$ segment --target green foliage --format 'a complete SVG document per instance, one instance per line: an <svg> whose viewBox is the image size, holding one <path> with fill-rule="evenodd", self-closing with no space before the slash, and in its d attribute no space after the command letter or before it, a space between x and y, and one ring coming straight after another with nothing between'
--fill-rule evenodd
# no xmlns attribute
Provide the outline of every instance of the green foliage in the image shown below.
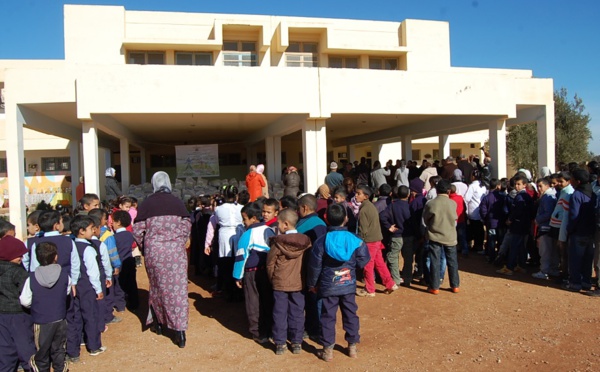
<svg viewBox="0 0 600 372"><path fill-rule="evenodd" d="M575 94L573 100L569 102L567 89L563 87L558 91L554 91L555 115L555 122L556 162L579 162L589 160L588 144L592 136L588 125L591 120L589 114L585 113L585 107L582 99ZM507 156L515 168L526 168L535 172L538 168L537 149L537 126L535 122L508 128L507 141ZM556 170L556 165L548 165L552 170Z"/></svg>

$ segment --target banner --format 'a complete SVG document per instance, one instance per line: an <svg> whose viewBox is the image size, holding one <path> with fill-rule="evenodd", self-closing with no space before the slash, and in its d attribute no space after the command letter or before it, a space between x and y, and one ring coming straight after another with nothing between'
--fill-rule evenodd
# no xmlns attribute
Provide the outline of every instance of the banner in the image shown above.
<svg viewBox="0 0 600 372"><path fill-rule="evenodd" d="M218 144L213 144L209 145L196 145L176 146L176 158L177 178L194 177L211 177L220 175L219 170Z"/></svg>

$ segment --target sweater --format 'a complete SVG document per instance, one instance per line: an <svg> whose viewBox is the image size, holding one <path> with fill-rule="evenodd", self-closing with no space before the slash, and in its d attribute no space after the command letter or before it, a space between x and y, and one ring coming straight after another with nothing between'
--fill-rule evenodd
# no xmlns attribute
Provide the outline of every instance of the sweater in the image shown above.
<svg viewBox="0 0 600 372"><path fill-rule="evenodd" d="M495 190L485 195L480 204L479 211L481 217L488 229L495 229L504 226L505 220L506 220L505 205L506 194L498 190Z"/></svg>
<svg viewBox="0 0 600 372"><path fill-rule="evenodd" d="M379 219L379 214L376 208L371 201L367 199L361 203L358 221L358 227L359 235L366 243L370 243L380 241L383 239Z"/></svg>
<svg viewBox="0 0 600 372"><path fill-rule="evenodd" d="M566 222L568 218L570 198L574 191L573 187L569 184L568 186L562 189L556 205L551 217L550 224L551 227L559 229L559 236L558 240L562 242L567 242L567 235Z"/></svg>
<svg viewBox="0 0 600 372"><path fill-rule="evenodd" d="M570 198L570 208L568 216L567 225L566 229L569 236L581 236L588 237L594 235L596 226L596 218L595 214L597 201L596 196L593 192L590 184L579 185Z"/></svg>
<svg viewBox="0 0 600 372"><path fill-rule="evenodd" d="M530 232L531 222L534 217L533 204L533 200L525 190L518 192L514 199L508 218L510 222L509 231L514 234L526 235Z"/></svg>
<svg viewBox="0 0 600 372"><path fill-rule="evenodd" d="M538 228L542 229L549 230L550 224L551 215L555 208L557 202L555 189L549 187L544 193L539 200L537 212L535 219L535 221L538 226Z"/></svg>
<svg viewBox="0 0 600 372"><path fill-rule="evenodd" d="M274 230L265 224L253 224L241 236L237 244L237 249L235 255L235 261L233 271L233 278L240 280L243 278L245 270L259 267L264 267L266 264L267 254L270 249L268 243L269 238L275 235Z"/></svg>
<svg viewBox="0 0 600 372"><path fill-rule="evenodd" d="M388 206L386 210L380 213L380 220L382 227L387 230L393 225L395 225L397 229L392 235L393 237L412 236L416 236L415 227L411 225L410 212L409 203L405 200L398 200Z"/></svg>
<svg viewBox="0 0 600 372"><path fill-rule="evenodd" d="M19 301L19 296L24 285L28 277L28 273L22 265L8 261L0 261L0 313L22 313L23 311Z"/></svg>
<svg viewBox="0 0 600 372"><path fill-rule="evenodd" d="M423 213L423 220L426 226L427 234L428 239L446 246L454 246L457 244L456 221L457 219L456 206L455 202L451 200L447 194L440 194L434 199L428 202L425 206Z"/></svg>
<svg viewBox="0 0 600 372"><path fill-rule="evenodd" d="M310 240L306 235L298 233L295 229L280 235L276 236L270 239L270 249L267 255L267 270L268 276L273 286L273 290L287 292L292 292L301 291L304 286L303 269L303 253L312 246Z"/></svg>

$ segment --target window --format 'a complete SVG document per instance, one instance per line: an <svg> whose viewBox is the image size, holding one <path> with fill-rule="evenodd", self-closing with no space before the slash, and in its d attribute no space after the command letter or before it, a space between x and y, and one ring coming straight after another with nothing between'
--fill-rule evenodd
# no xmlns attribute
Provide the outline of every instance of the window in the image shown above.
<svg viewBox="0 0 600 372"><path fill-rule="evenodd" d="M42 167L42 171L69 171L71 167L70 166L70 157L52 157L50 158L41 158Z"/></svg>
<svg viewBox="0 0 600 372"><path fill-rule="evenodd" d="M421 150L412 150L412 152L411 156L413 161L420 160L421 158Z"/></svg>
<svg viewBox="0 0 600 372"><path fill-rule="evenodd" d="M286 50L286 67L318 67L318 43L300 42L290 42Z"/></svg>
<svg viewBox="0 0 600 372"><path fill-rule="evenodd" d="M223 58L225 66L241 66L246 67L253 66L257 66L256 42L238 41L225 41L223 44Z"/></svg>
<svg viewBox="0 0 600 372"><path fill-rule="evenodd" d="M165 52L158 52L136 51L130 51L128 55L127 63L130 64L153 65L161 65L165 64Z"/></svg>
<svg viewBox="0 0 600 372"><path fill-rule="evenodd" d="M398 68L398 59L394 58L375 58L371 57L369 60L369 68L372 69L395 70L399 69Z"/></svg>
<svg viewBox="0 0 600 372"><path fill-rule="evenodd" d="M355 69L359 68L359 58L357 57L346 57L334 56L330 56L329 59L329 67L332 68L351 68Z"/></svg>
<svg viewBox="0 0 600 372"><path fill-rule="evenodd" d="M176 156L174 155L151 155L150 160L150 166L153 168L163 168L176 167Z"/></svg>
<svg viewBox="0 0 600 372"><path fill-rule="evenodd" d="M450 150L450 154L454 159L458 159L461 154L461 149L452 149Z"/></svg>
<svg viewBox="0 0 600 372"><path fill-rule="evenodd" d="M242 158L240 153L219 153L219 166L234 166L243 165Z"/></svg>
<svg viewBox="0 0 600 372"><path fill-rule="evenodd" d="M212 65L212 53L208 52L176 52L175 57L175 61L176 65Z"/></svg>
<svg viewBox="0 0 600 372"><path fill-rule="evenodd" d="M5 158L1 158L0 161L0 173L6 173L7 171L7 162Z"/></svg>

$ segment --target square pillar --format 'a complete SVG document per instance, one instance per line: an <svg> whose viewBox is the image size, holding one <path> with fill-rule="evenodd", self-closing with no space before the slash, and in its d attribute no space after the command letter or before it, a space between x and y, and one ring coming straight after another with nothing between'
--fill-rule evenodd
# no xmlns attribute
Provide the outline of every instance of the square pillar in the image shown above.
<svg viewBox="0 0 600 372"><path fill-rule="evenodd" d="M98 139L98 133L96 124L91 121L86 121L82 123L83 162L84 166L84 174L86 190L86 193L93 193L100 196L100 170L98 166L99 162Z"/></svg>
<svg viewBox="0 0 600 372"><path fill-rule="evenodd" d="M248 167L251 165L257 165L257 151L256 146L252 145L247 147L247 165Z"/></svg>
<svg viewBox="0 0 600 372"><path fill-rule="evenodd" d="M147 182L147 178L146 171L147 173L146 164L146 152L145 148L140 148L140 154L141 182L142 184Z"/></svg>
<svg viewBox="0 0 600 372"><path fill-rule="evenodd" d="M23 129L23 120L19 118L18 106L11 101L11 97L7 93L5 109L6 151L8 189L8 195L10 222L15 226L15 232L17 237L23 239L27 236L26 227L27 212L25 202L25 183Z"/></svg>
<svg viewBox="0 0 600 372"><path fill-rule="evenodd" d="M492 160L492 165L491 169L492 173L492 177L499 179L507 176L506 133L506 122L503 118L502 120L497 120L489 122L489 138L490 156Z"/></svg>
<svg viewBox="0 0 600 372"><path fill-rule="evenodd" d="M537 120L537 133L538 155L538 172L541 172L542 167L547 166L556 172L555 145L555 127L554 106L554 102L545 105L545 114Z"/></svg>
<svg viewBox="0 0 600 372"><path fill-rule="evenodd" d="M272 180L276 181L281 181L282 167L282 155L281 138L282 137L278 136L273 137L274 159L274 168L273 166L274 177Z"/></svg>
<svg viewBox="0 0 600 372"><path fill-rule="evenodd" d="M129 142L127 138L122 138L124 139L120 139L120 154L121 176L121 188L124 194L128 194L129 187L130 183L130 159Z"/></svg>
<svg viewBox="0 0 600 372"><path fill-rule="evenodd" d="M380 159L381 154L382 156L382 150L383 144L381 143L375 143L371 145L371 149L372 155L371 154L372 165L375 161L379 161L385 164L385 162Z"/></svg>
<svg viewBox="0 0 600 372"><path fill-rule="evenodd" d="M328 167L327 160L326 121L323 119L309 120L302 124L303 153L304 167L303 165L304 179L304 192L315 193L320 185L324 182Z"/></svg>
<svg viewBox="0 0 600 372"><path fill-rule="evenodd" d="M81 141L71 140L69 142L70 161L71 165L71 178L72 182L71 185L72 203L74 207L78 201L76 195L76 188L79 183L80 173L80 151Z"/></svg>
<svg viewBox="0 0 600 372"><path fill-rule="evenodd" d="M402 158L407 161L410 160L420 160L418 159L412 159L412 136L408 135L402 137Z"/></svg>
<svg viewBox="0 0 600 372"><path fill-rule="evenodd" d="M440 135L439 138L439 152L440 160L445 159L449 156L450 156L450 148L449 135Z"/></svg>
<svg viewBox="0 0 600 372"><path fill-rule="evenodd" d="M358 160L356 157L356 146L354 145L348 145L347 148L347 158L350 163L355 162L353 161Z"/></svg>
<svg viewBox="0 0 600 372"><path fill-rule="evenodd" d="M274 137L269 136L265 138L265 144L266 162L265 160L266 173L265 175L269 181L275 181L275 154Z"/></svg>

